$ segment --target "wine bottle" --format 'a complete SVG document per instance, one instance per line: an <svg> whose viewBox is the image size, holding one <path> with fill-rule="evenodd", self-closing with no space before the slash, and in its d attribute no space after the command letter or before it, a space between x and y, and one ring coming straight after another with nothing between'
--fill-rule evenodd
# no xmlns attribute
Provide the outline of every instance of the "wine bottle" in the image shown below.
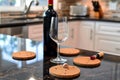
<svg viewBox="0 0 120 80"><path fill-rule="evenodd" d="M44 35L44 56L52 56L56 57L57 55L57 44L50 38L49 33L51 21L51 17L57 17L58 16L56 12L53 8L53 0L48 0L48 10L44 12L44 21L43 25L44 29L43 27Z"/></svg>

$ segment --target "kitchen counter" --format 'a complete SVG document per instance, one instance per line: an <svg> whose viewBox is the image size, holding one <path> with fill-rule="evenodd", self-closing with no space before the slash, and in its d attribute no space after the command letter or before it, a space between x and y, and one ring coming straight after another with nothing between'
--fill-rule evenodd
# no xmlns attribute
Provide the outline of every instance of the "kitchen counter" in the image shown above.
<svg viewBox="0 0 120 80"><path fill-rule="evenodd" d="M43 57L43 43L42 41L38 42L39 41L33 41L29 39L20 38L13 36L6 35L0 34L0 80L119 80L120 78L120 57L118 56L106 54L104 56L101 60L102 61L100 66L92 68L86 68L78 66L80 68L81 72L80 76L72 79L61 79L54 77L50 75L49 76L49 71L48 71L51 66L55 65L57 64L50 63L49 59L53 57ZM20 50L31 51L32 51L36 53L36 57L35 59L23 61L17 60L12 59L12 54L13 52L22 51ZM97 52L85 50L80 49L80 54L76 56L78 56L90 56L97 53ZM68 60L68 64L72 65L77 66L75 65L74 65L72 60L75 56L72 57L62 56Z"/></svg>
<svg viewBox="0 0 120 80"><path fill-rule="evenodd" d="M37 17L33 18L27 18L23 17L25 18L21 17L23 18L1 18L0 21L0 28L10 27L14 27L28 25L41 23L43 22L43 18L42 17L36 18Z"/></svg>
<svg viewBox="0 0 120 80"><path fill-rule="evenodd" d="M93 68L85 67L76 66L80 68L81 72L80 71L80 76L77 77L72 79L61 79L54 77L49 74L49 68L57 64L51 64L49 60L50 58L51 60L51 57L47 57L44 64L44 73L45 71L44 76L44 80L119 80L120 78L120 57L106 54L102 60L101 65L97 67L91 67ZM96 52L85 50L79 49L81 50L80 55L77 56L89 56L90 56L94 54L96 54ZM64 59L65 58L69 61L67 63L71 65L77 66L74 64L73 65L73 61L72 61L74 57L78 57L76 56L72 57L66 57L64 55Z"/></svg>
<svg viewBox="0 0 120 80"><path fill-rule="evenodd" d="M93 21L97 21L110 22L115 22L119 23L120 22L120 18L112 17L106 17L100 18L88 17L69 17L70 20L80 20Z"/></svg>
<svg viewBox="0 0 120 80"><path fill-rule="evenodd" d="M14 27L28 25L42 23L43 22L43 18L41 17L34 17L30 18L14 18L16 19L12 18L1 18L0 21L0 28L10 27ZM120 22L120 18L114 18L116 17L112 18L106 17L98 19L90 17L69 17L68 20L71 21L80 20L93 21L98 21L111 22L115 22L119 23Z"/></svg>

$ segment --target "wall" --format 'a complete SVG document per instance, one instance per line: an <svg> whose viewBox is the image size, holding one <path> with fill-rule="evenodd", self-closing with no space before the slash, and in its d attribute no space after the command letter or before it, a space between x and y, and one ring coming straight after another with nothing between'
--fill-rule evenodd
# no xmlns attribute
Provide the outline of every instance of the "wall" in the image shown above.
<svg viewBox="0 0 120 80"><path fill-rule="evenodd" d="M69 12L70 8L69 6L75 4L77 0L58 0L58 8L57 13L58 11L59 16L69 16Z"/></svg>

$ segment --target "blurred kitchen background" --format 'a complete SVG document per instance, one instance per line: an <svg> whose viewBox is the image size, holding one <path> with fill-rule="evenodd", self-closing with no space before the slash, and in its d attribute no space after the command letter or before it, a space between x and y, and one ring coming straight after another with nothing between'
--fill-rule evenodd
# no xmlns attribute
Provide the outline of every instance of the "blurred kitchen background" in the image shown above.
<svg viewBox="0 0 120 80"><path fill-rule="evenodd" d="M70 28L69 39L63 44L65 45L82 49L92 50L99 51L105 51L108 53L110 53L120 55L120 37L119 39L120 33L120 7L120 0L54 0L54 8L57 12L60 17L64 16L68 16L69 22L69 30ZM5 25L5 27L0 28L0 33L3 34L8 34L13 36L17 36L25 38L27 38L38 41L43 41L43 15L45 11L46 9L47 11L48 5L47 0L0 0L0 22L2 26ZM12 26L6 23L13 24ZM78 19L73 19L74 17Z"/></svg>
<svg viewBox="0 0 120 80"><path fill-rule="evenodd" d="M54 7L57 12L58 12L59 16L69 16L70 14L70 10L71 8L69 7L74 5L75 6L81 5L89 7L88 8L88 10L89 16L93 16L94 15L93 12L94 12L93 9L92 1L99 1L100 6L101 5L104 16L113 16L115 15L119 17L119 15L118 15L120 12L120 0L54 0L54 5L55 3ZM10 13L15 12L13 13L17 12L16 13L20 12L24 12L25 8L26 8L25 5L28 6L29 6L30 2L32 1L30 0L0 0L0 9L1 17L5 17L6 16ZM45 9L46 11L47 7L47 0L39 0L39 6L37 6L34 4L32 4L32 7L30 9L31 13L33 14L29 15L32 16L32 17L37 15L42 16ZM33 10L35 12L33 13L32 12Z"/></svg>
<svg viewBox="0 0 120 80"><path fill-rule="evenodd" d="M95 1L99 2L99 4L101 8L102 13L102 17L113 18L113 17L118 18L120 17L120 0L54 0L54 8L57 12L59 16L69 16L67 17L76 16L93 17L95 17L95 10L94 10L96 6L94 7L92 2ZM5 20L0 20L0 23L4 23L5 22L9 19L17 18L17 22L19 22L18 19L23 20L27 19L24 17L31 18L35 18L37 17L42 18L43 15L45 10L47 10L48 6L47 0L4 0L0 0L0 19L4 19ZM3 33L12 35L23 36L23 34L19 34L21 33L28 32L28 34L24 34L24 36L26 36L30 38L33 35L27 35L30 34L32 32L33 28L31 27L30 26L28 30L27 27L22 27L16 26L18 27L8 28L5 29L3 28L0 29L0 33ZM33 25L36 26L36 30L39 26L43 26L43 24L39 24L37 25ZM38 1L40 1L37 4L35 3ZM36 36L39 37L41 36ZM35 30L35 27L34 28Z"/></svg>

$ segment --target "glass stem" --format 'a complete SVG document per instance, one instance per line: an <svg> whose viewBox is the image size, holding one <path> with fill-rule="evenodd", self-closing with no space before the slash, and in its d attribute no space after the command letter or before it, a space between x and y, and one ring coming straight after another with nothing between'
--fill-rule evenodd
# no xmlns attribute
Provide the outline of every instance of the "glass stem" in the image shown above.
<svg viewBox="0 0 120 80"><path fill-rule="evenodd" d="M61 59L59 52L60 52L60 43L57 43L58 48L57 51L57 58L60 59Z"/></svg>

